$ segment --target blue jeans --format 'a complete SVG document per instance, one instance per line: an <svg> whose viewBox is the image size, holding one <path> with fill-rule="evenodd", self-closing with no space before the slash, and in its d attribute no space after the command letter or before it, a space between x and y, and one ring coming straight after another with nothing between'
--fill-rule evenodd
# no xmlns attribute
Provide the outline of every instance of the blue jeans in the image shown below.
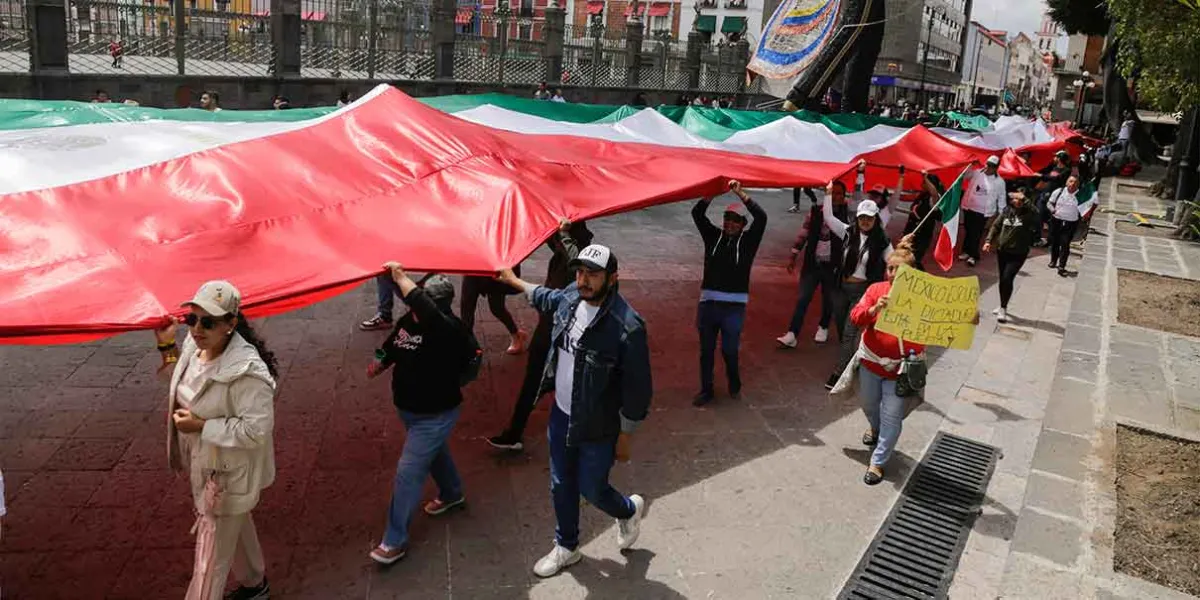
<svg viewBox="0 0 1200 600"><path fill-rule="evenodd" d="M895 392L895 380L883 378L869 370L864 366L859 366L859 394L863 410L873 431L877 433L877 443L871 457L871 465L881 467L887 463L901 434L906 403L905 399L897 396Z"/></svg>
<svg viewBox="0 0 1200 600"><path fill-rule="evenodd" d="M416 414L401 410L399 413L407 431L404 447L397 466L392 497L383 542L390 547L404 546L408 541L408 523L421 500L423 487L426 477L432 476L439 489L439 499L448 503L463 497L461 481L449 452L448 439L459 417L460 406L448 411L436 414Z"/></svg>
<svg viewBox="0 0 1200 600"><path fill-rule="evenodd" d="M635 508L631 500L618 492L609 484L608 477L615 458L615 439L593 442L585 442L569 448L566 443L570 417L553 403L548 428L548 435L551 469L551 490L556 519L556 541L558 545L570 550L575 550L579 543L580 494L592 505L615 519L627 519L633 516Z"/></svg>
<svg viewBox="0 0 1200 600"><path fill-rule="evenodd" d="M819 323L820 328L828 328L832 317L838 284L835 268L830 262L818 263L803 272L799 280L799 295L788 330L794 334L799 334L809 305L819 286L821 290L821 311Z"/></svg>
<svg viewBox="0 0 1200 600"><path fill-rule="evenodd" d="M391 322L394 308L394 298L401 294L398 286L389 274L381 274L376 277L377 297L377 312L387 320Z"/></svg>
<svg viewBox="0 0 1200 600"><path fill-rule="evenodd" d="M706 301L699 304L697 314L697 326L699 331L701 348L700 367L701 393L708 395L713 395L715 359L714 355L719 333L721 340L721 351L725 364L730 393L739 393L741 386L738 359L740 340L745 318L746 304Z"/></svg>

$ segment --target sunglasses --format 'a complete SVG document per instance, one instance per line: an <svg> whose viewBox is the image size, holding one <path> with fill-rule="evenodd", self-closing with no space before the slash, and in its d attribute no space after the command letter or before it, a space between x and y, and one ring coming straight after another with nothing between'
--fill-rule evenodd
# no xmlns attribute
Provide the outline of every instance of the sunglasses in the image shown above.
<svg viewBox="0 0 1200 600"><path fill-rule="evenodd" d="M189 327L196 327L198 323L200 328L210 330L214 328L219 321L223 321L228 320L224 317L202 316L198 316L192 312L183 317L183 323Z"/></svg>

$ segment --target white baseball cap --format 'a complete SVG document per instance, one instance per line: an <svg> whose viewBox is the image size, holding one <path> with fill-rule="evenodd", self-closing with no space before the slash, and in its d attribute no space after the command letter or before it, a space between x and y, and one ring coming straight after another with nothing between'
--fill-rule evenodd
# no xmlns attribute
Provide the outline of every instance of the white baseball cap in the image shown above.
<svg viewBox="0 0 1200 600"><path fill-rule="evenodd" d="M856 213L856 216L864 216L877 217L880 211L878 205L873 200L863 200L858 205Z"/></svg>
<svg viewBox="0 0 1200 600"><path fill-rule="evenodd" d="M204 310L214 316L224 316L228 314L237 314L240 307L240 292L229 281L216 280L207 282L201 286L191 300L182 304L183 307L195 306Z"/></svg>
<svg viewBox="0 0 1200 600"><path fill-rule="evenodd" d="M582 266L592 271L604 270L610 273L617 271L617 260L608 247L597 244L592 244L580 251L576 258L569 262L568 267Z"/></svg>
<svg viewBox="0 0 1200 600"><path fill-rule="evenodd" d="M997 155L992 155L987 159L986 164L992 166L998 166L1001 161L1000 157Z"/></svg>

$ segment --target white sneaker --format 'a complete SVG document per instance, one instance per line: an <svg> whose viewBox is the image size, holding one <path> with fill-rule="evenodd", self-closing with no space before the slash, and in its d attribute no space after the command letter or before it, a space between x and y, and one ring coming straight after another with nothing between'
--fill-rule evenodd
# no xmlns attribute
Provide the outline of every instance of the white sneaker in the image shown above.
<svg viewBox="0 0 1200 600"><path fill-rule="evenodd" d="M814 341L817 343L825 343L828 339L828 329L824 327L819 327L816 332L814 336Z"/></svg>
<svg viewBox="0 0 1200 600"><path fill-rule="evenodd" d="M1001 323L1006 323L1008 320L1008 316L1006 310L1000 307L997 314L997 321Z"/></svg>
<svg viewBox="0 0 1200 600"><path fill-rule="evenodd" d="M991 313L994 317L1000 315L1002 309L998 307L992 310Z"/></svg>
<svg viewBox="0 0 1200 600"><path fill-rule="evenodd" d="M959 255L958 255L957 259L960 260L965 260L969 258L968 254L964 252Z"/></svg>
<svg viewBox="0 0 1200 600"><path fill-rule="evenodd" d="M630 496L630 500L634 504L635 512L629 519L617 519L618 529L618 546L620 550L629 549L636 541L640 533L640 522L644 513L645 500L640 496L635 494Z"/></svg>
<svg viewBox="0 0 1200 600"><path fill-rule="evenodd" d="M582 555L577 549L572 551L562 547L556 543L553 549L536 563L534 569L534 574L542 578L554 576L562 570L578 562L582 559Z"/></svg>
<svg viewBox="0 0 1200 600"><path fill-rule="evenodd" d="M787 209L788 214L789 213L799 213L801 209L798 205L793 205Z"/></svg>
<svg viewBox="0 0 1200 600"><path fill-rule="evenodd" d="M795 335L790 331L784 335L777 338L776 339L779 345L786 348L795 348L797 345L797 340Z"/></svg>

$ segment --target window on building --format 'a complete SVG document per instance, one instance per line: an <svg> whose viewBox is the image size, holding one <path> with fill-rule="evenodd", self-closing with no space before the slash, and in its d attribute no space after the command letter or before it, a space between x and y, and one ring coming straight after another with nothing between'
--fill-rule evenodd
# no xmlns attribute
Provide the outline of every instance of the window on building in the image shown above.
<svg viewBox="0 0 1200 600"><path fill-rule="evenodd" d="M518 39L523 40L532 40L532 23L524 20L518 23Z"/></svg>
<svg viewBox="0 0 1200 600"><path fill-rule="evenodd" d="M651 18L651 32L666 31L670 31L670 24L669 17L664 15L665 16L655 16Z"/></svg>

